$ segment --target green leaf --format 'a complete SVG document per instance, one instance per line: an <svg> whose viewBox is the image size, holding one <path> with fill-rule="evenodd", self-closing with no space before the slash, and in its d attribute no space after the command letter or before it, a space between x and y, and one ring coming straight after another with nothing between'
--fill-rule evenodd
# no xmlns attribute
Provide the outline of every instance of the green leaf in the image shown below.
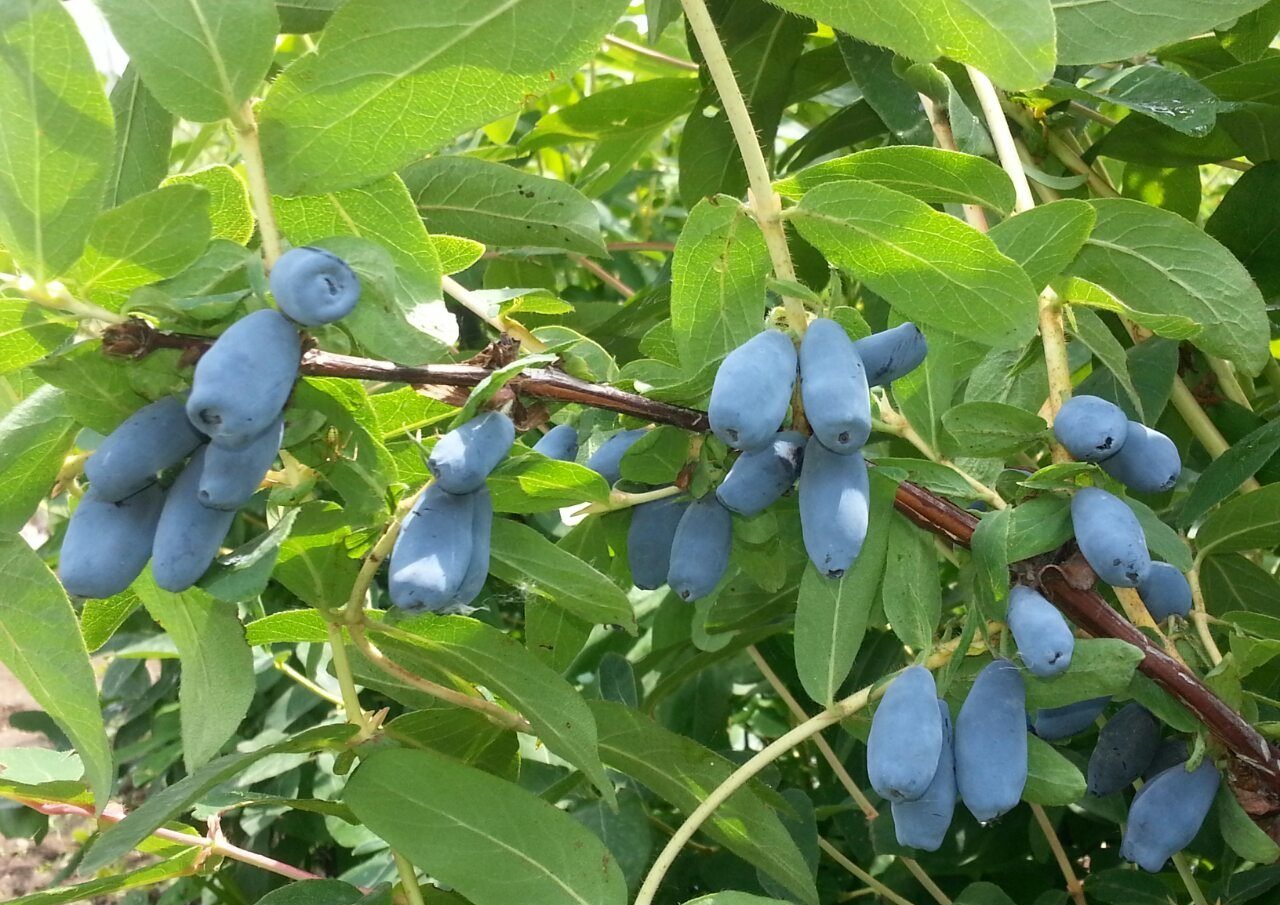
<svg viewBox="0 0 1280 905"><path fill-rule="evenodd" d="M891 518L888 534L888 549L881 593L885 614L893 631L904 644L916 651L927 650L931 647L935 628L941 614L941 598L937 558L932 538L901 516Z"/></svg>
<svg viewBox="0 0 1280 905"><path fill-rule="evenodd" d="M441 274L453 274L465 270L480 260L485 251L484 245L471 239L449 235L435 234L429 237L440 260Z"/></svg>
<svg viewBox="0 0 1280 905"><path fill-rule="evenodd" d="M968 884L955 901L957 905L1018 905L995 884L983 881Z"/></svg>
<svg viewBox="0 0 1280 905"><path fill-rule="evenodd" d="M95 651L108 641L116 631L141 603L137 595L130 588L112 597L103 599L89 599L85 601L80 614L80 629L87 648L90 652Z"/></svg>
<svg viewBox="0 0 1280 905"><path fill-rule="evenodd" d="M596 701L590 706L600 728L600 754L610 767L631 776L683 813L689 814L732 773L737 765L688 738L669 731L639 712L613 702ZM733 794L705 823L702 830L733 852L784 885L804 903L816 905L817 899L812 877L804 858L780 819L763 797L768 788L754 781Z"/></svg>
<svg viewBox="0 0 1280 905"><path fill-rule="evenodd" d="M1029 674L1025 675L1027 690L1027 706L1029 710L1057 707L1092 698L1119 694L1127 688L1143 655L1140 649L1121 640L1104 638L1100 639L1076 639L1071 665L1066 672L1052 680L1041 679Z"/></svg>
<svg viewBox="0 0 1280 905"><path fill-rule="evenodd" d="M833 580L825 578L811 564L806 566L798 592L794 634L796 671L807 693L821 705L830 704L847 678L862 644L870 614L880 586L892 524L892 507L897 484L874 471L871 476L871 499L868 536L857 559L843 577Z"/></svg>
<svg viewBox="0 0 1280 905"><path fill-rule="evenodd" d="M1218 789L1214 805L1223 838L1231 849L1243 859L1261 864L1273 864L1280 856L1280 847L1253 820L1244 810L1228 783L1221 783Z"/></svg>
<svg viewBox="0 0 1280 905"><path fill-rule="evenodd" d="M574 616L567 610L544 599L527 599L525 603L525 645L532 653L558 673L564 674L574 662L586 643L594 627L592 623Z"/></svg>
<svg viewBox="0 0 1280 905"><path fill-rule="evenodd" d="M1023 344L1033 335L1036 323L1036 292L1023 270L998 251L991 239L959 221L899 192L866 182L843 182L824 185L807 192L792 216L802 236L821 250L833 264L846 268L906 317L990 345L1005 347Z"/></svg>
<svg viewBox="0 0 1280 905"><path fill-rule="evenodd" d="M1265 303L1244 267L1220 244L1180 216L1128 199L1105 199L1092 201L1099 219L1071 269L1072 274L1105 287L1133 311L1134 320L1160 333L1160 326L1145 319L1143 312L1188 318L1203 328L1193 342L1207 352L1231 360L1249 374L1257 374L1270 358Z"/></svg>
<svg viewBox="0 0 1280 905"><path fill-rule="evenodd" d="M347 724L316 727L251 752L238 752L218 757L174 783L151 795L122 821L103 830L87 850L78 869L82 875L94 873L122 858L158 828L180 815L215 787L230 780L261 759L274 754L304 754L320 750L338 748L355 733L357 727Z"/></svg>
<svg viewBox="0 0 1280 905"><path fill-rule="evenodd" d="M435 245L415 211L411 197L399 177L391 175L361 187L320 195L272 199L282 232L294 246L324 243L334 236L356 236L379 244L395 260L395 303L405 314L391 320L384 312L363 314L360 305L343 323L360 331L368 339L384 321L405 319L416 331L390 347L404 357L391 356L408 365L444 359L444 347L458 341L457 321L444 305L441 284L442 266Z"/></svg>
<svg viewBox="0 0 1280 905"><path fill-rule="evenodd" d="M887 49L838 33L837 44L846 67L856 86L861 90L865 102L883 122L901 145L927 145L933 142L933 134L918 91L910 85L894 69L895 55Z"/></svg>
<svg viewBox="0 0 1280 905"><path fill-rule="evenodd" d="M158 350L139 362L104 355L98 341L80 343L35 363L31 369L42 379L61 389L65 410L81 424L105 435L136 410L155 398L173 392L185 391L188 380L178 373L176 354Z"/></svg>
<svg viewBox="0 0 1280 905"><path fill-rule="evenodd" d="M1136 390L1142 401L1140 412L1111 371L1096 369L1076 387L1075 393L1096 395L1117 403L1131 419L1154 423L1166 408L1177 372L1179 357L1179 344L1173 341L1154 337L1128 348L1125 355L1129 371Z"/></svg>
<svg viewBox="0 0 1280 905"><path fill-rule="evenodd" d="M519 887L521 901L534 905L626 905L627 885L614 858L595 835L554 806L512 784L433 752L391 749L376 752L361 764L348 782L343 798L365 825L433 877L455 888L476 905L505 905L510 902L512 883Z"/></svg>
<svg viewBox="0 0 1280 905"><path fill-rule="evenodd" d="M120 310L132 289L174 276L199 258L211 239L209 193L197 185L174 185L142 194L99 216L90 232L84 253L68 275L86 297L113 310Z"/></svg>
<svg viewBox="0 0 1280 905"><path fill-rule="evenodd" d="M1224 453L1208 465L1194 484L1178 515L1177 524L1183 528L1188 528L1213 507L1239 488L1244 481L1252 476L1280 450L1280 421L1268 421L1235 443Z"/></svg>
<svg viewBox="0 0 1280 905"><path fill-rule="evenodd" d="M952 405L957 383L956 365L961 342L951 335L928 327L924 332L928 341L928 355L921 366L893 382L891 391L898 410L934 450L941 449L943 441L942 416Z"/></svg>
<svg viewBox="0 0 1280 905"><path fill-rule="evenodd" d="M1100 63L1137 56L1151 49L1200 34L1260 6L1263 0L1164 0L1158 16L1151 15L1149 10L1122 0L1051 0L1057 23L1058 62L1062 64Z"/></svg>
<svg viewBox="0 0 1280 905"><path fill-rule="evenodd" d="M1003 457L1021 451L1044 435L1047 425L1039 416L1014 406L996 402L966 402L951 408L943 413L942 422L954 443L950 451L967 455Z"/></svg>
<svg viewBox="0 0 1280 905"><path fill-rule="evenodd" d="M1143 401L1131 375L1126 351L1099 316L1092 310L1086 307L1069 309L1068 320L1073 335L1087 346L1099 363L1105 367L1124 390L1137 410L1139 421L1144 421Z"/></svg>
<svg viewBox="0 0 1280 905"><path fill-rule="evenodd" d="M204 188L209 196L209 213L213 238L229 240L239 245L245 245L253 235L255 223L247 186L239 174L228 165L216 164L193 172L178 174L166 180L166 185L191 184Z"/></svg>
<svg viewBox="0 0 1280 905"><path fill-rule="evenodd" d="M0 298L0 374L19 370L43 357L61 344L75 332L75 322L73 318L52 313L23 298Z"/></svg>
<svg viewBox="0 0 1280 905"><path fill-rule="evenodd" d="M1210 556L1203 561L1200 574L1201 584L1208 611L1214 616L1231 610L1268 611L1280 590L1276 578L1243 555L1231 554L1220 556Z"/></svg>
<svg viewBox="0 0 1280 905"><path fill-rule="evenodd" d="M266 645L276 643L327 643L328 637L325 620L319 612L313 609L296 609L273 613L249 623L245 627L246 642L251 646Z"/></svg>
<svg viewBox="0 0 1280 905"><path fill-rule="evenodd" d="M279 24L272 0L187 0L179 5L163 0L98 0L113 33L125 49L156 99L173 113L193 122L210 122L239 116L241 107L259 87L272 61Z"/></svg>
<svg viewBox="0 0 1280 905"><path fill-rule="evenodd" d="M0 156L6 163L0 170L0 244L37 280L59 277L77 258L100 207L110 168L114 141L111 109L88 51L69 12L58 0L13 0L0 13L0 51L7 63L0 70Z"/></svg>
<svg viewBox="0 0 1280 905"><path fill-rule="evenodd" d="M447 156L426 159L405 169L402 176L418 212L430 231L466 236L491 248L517 248L563 253L570 252L602 256L606 254L598 214L591 200L566 183L518 170L511 166L472 158Z"/></svg>
<svg viewBox="0 0 1280 905"><path fill-rule="evenodd" d="M634 635L637 630L634 612L626 594L610 580L587 563L561 548L531 527L509 519L495 519L492 536L491 573L498 578L533 595L542 596L576 616L595 624L618 624Z"/></svg>
<svg viewBox="0 0 1280 905"><path fill-rule="evenodd" d="M50 889L8 900L8 905L61 905L65 903L88 901L102 901L119 896L129 890L140 890L192 874L202 853L201 849L172 842L165 842L148 853L160 856L160 860L138 869L106 876L78 884Z"/></svg>
<svg viewBox="0 0 1280 905"><path fill-rule="evenodd" d="M1041 289L1070 265L1082 247L1096 222L1096 213L1086 202L1073 199L1061 199L1018 214L995 225L988 234L1000 251L1021 266L1037 289Z"/></svg>
<svg viewBox="0 0 1280 905"><path fill-rule="evenodd" d="M642 798L634 790L623 790L619 795L619 807L616 812L600 801L589 802L570 811L571 816L600 839L610 851L626 879L629 890L637 890L643 878L652 853L654 832Z"/></svg>
<svg viewBox="0 0 1280 905"><path fill-rule="evenodd" d="M495 511L519 514L548 511L586 502L605 502L609 496L609 487L599 474L576 463L553 460L530 451L509 456L488 476L487 485L492 495Z"/></svg>
<svg viewBox="0 0 1280 905"><path fill-rule="evenodd" d="M1271 205L1257 203L1259 198L1274 197L1280 190L1280 162L1267 162L1256 166L1240 177L1222 198L1220 203L1204 225L1205 231L1220 242L1237 257L1249 272L1266 298L1275 297L1280 291L1280 258L1270 253L1272 238L1280 228L1280 213Z"/></svg>
<svg viewBox="0 0 1280 905"><path fill-rule="evenodd" d="M179 695L184 761L189 772L193 772L208 762L236 732L253 699L255 684L252 655L234 605L219 602L195 587L177 595L156 587L148 569L135 583L135 590L150 614L167 632L178 650L182 668L182 678Z"/></svg>
<svg viewBox="0 0 1280 905"><path fill-rule="evenodd" d="M831 182L847 180L864 180L890 188L931 204L955 203L981 205L1006 215L1013 209L1014 192L1011 180L999 166L981 157L937 148L905 145L869 149L816 164L775 183L775 188L783 197L798 198L811 189Z"/></svg>
<svg viewBox="0 0 1280 905"><path fill-rule="evenodd" d="M1047 0L1022 0L1016 3L989 0L771 0L777 5L803 16L811 17L867 42L885 46L913 60L928 61L944 55L985 71L998 85L1010 89L1038 87L1049 79L1055 64L1054 17Z"/></svg>
<svg viewBox="0 0 1280 905"><path fill-rule="evenodd" d="M108 179L105 200L106 208L115 207L143 193L157 188L167 173L175 118L154 97L138 75L136 66L130 64L125 70L111 92L110 101L116 127L114 163Z"/></svg>
<svg viewBox="0 0 1280 905"><path fill-rule="evenodd" d="M1267 550L1280 543L1280 484L1272 484L1252 493L1235 498L1212 513L1197 531L1196 540L1199 556L1257 549Z"/></svg>
<svg viewBox="0 0 1280 905"><path fill-rule="evenodd" d="M759 3L726 5L717 11L715 24L720 43L733 70L759 140L766 153L773 147L782 112L789 103L794 72L804 47L808 22ZM679 195L689 209L705 198L721 194L737 197L744 196L748 183L745 167L721 98L713 81L704 75L704 86L684 123L677 159Z"/></svg>
<svg viewBox="0 0 1280 905"><path fill-rule="evenodd" d="M273 577L303 602L319 608L336 608L346 602L360 567L359 561L351 557L347 549L347 541L353 531L343 508L333 502L316 500L305 503L300 507L289 536L281 545Z"/></svg>
<svg viewBox="0 0 1280 905"><path fill-rule="evenodd" d="M785 905L785 900L773 899L736 891L728 891L715 893L687 901L684 905Z"/></svg>
<svg viewBox="0 0 1280 905"><path fill-rule="evenodd" d="M1135 871L1128 865L1098 871L1091 871L1084 881L1086 893L1090 901L1097 901L1112 905L1169 905L1168 888L1159 875L1149 875L1141 871Z"/></svg>
<svg viewBox="0 0 1280 905"><path fill-rule="evenodd" d="M258 899L257 905L356 905L364 894L357 888L347 883L335 880L307 880L290 884L279 888Z"/></svg>
<svg viewBox="0 0 1280 905"><path fill-rule="evenodd" d="M1212 130L1220 109L1230 109L1230 105L1224 105L1212 91L1200 82L1183 73L1156 64L1144 64L1115 72L1081 87L1056 79L1043 92L1052 100L1099 100L1115 104L1145 115L1186 135L1203 136Z"/></svg>
<svg viewBox="0 0 1280 905"><path fill-rule="evenodd" d="M71 605L64 590L36 552L17 534L0 534L0 573L6 589L4 606L0 607L0 658L40 706L70 738L84 766L86 779L99 811L109 802L115 777L111 747L105 732L93 670Z"/></svg>
<svg viewBox="0 0 1280 905"><path fill-rule="evenodd" d="M624 479L649 484L670 484L674 482L689 459L690 439L688 433L669 425L661 425L645 433L623 456L621 462L621 474Z"/></svg>
<svg viewBox="0 0 1280 905"><path fill-rule="evenodd" d="M613 788L605 776L597 745L597 727L584 699L566 680L539 660L513 638L492 627L466 617L425 615L404 620L393 627L378 627L378 644L385 652L410 668L419 667L427 674L442 671L483 686L510 703L526 718L547 748L580 769L608 800L613 801Z"/></svg>
<svg viewBox="0 0 1280 905"><path fill-rule="evenodd" d="M1086 789L1085 778L1077 767L1052 745L1028 732L1028 774L1022 797L1026 802L1052 806L1065 806L1074 804L1084 797Z"/></svg>
<svg viewBox="0 0 1280 905"><path fill-rule="evenodd" d="M451 0L431 0L409 4L391 0L349 0L329 20L319 52L302 57L275 81L261 112L263 146L273 187L285 196L357 186L386 174L453 141L457 135L519 108L526 95L548 90L558 76L567 77L597 50L601 40L626 8L621 0L471 0L462 10Z"/></svg>
<svg viewBox="0 0 1280 905"><path fill-rule="evenodd" d="M673 77L650 79L597 91L541 117L530 131L520 141L521 150L534 150L544 147L597 141L628 134L649 135L654 129L660 129L689 109L699 94L700 84L696 78Z"/></svg>
<svg viewBox="0 0 1280 905"><path fill-rule="evenodd" d="M680 234L672 260L671 319L675 345L684 372L691 376L707 365L717 361L761 331L764 325L766 280L772 271L762 232L743 205L735 199L719 196L701 202L691 211Z"/></svg>
<svg viewBox="0 0 1280 905"><path fill-rule="evenodd" d="M17 533L49 492L79 430L68 409L64 392L51 386L42 386L0 418L0 532Z"/></svg>

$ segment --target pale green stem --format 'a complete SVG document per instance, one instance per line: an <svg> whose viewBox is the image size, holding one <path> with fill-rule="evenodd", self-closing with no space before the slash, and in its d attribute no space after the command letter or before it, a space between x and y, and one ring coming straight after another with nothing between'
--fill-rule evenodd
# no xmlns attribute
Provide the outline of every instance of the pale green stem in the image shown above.
<svg viewBox="0 0 1280 905"><path fill-rule="evenodd" d="M971 475L950 459L937 451L919 434L905 417L896 412L885 399L881 397L879 404L881 418L876 423L876 427L886 433L900 437L913 445L928 459L951 468L972 488L977 497L996 509L1004 509L1008 505L997 492Z"/></svg>
<svg viewBox="0 0 1280 905"><path fill-rule="evenodd" d="M251 204L258 224L265 264L269 271L282 254L283 244L279 228L276 220L261 147L258 128L251 102L246 102L233 122L239 148L245 167Z"/></svg>
<svg viewBox="0 0 1280 905"><path fill-rule="evenodd" d="M404 893L407 905L425 905L414 867L404 855L397 851L392 851L393 856Z"/></svg>
<svg viewBox="0 0 1280 905"><path fill-rule="evenodd" d="M1087 905L1083 884L1077 877L1072 864L1051 822L1041 805L1031 803L1030 807L1039 826L1048 843L1066 883L1066 888L1076 905Z"/></svg>
<svg viewBox="0 0 1280 905"><path fill-rule="evenodd" d="M519 340L523 348L530 352L536 353L546 351L547 346L522 325L513 321L508 321L490 312L488 305L476 297L467 289L451 277L442 276L442 286L445 292L457 302L500 332L505 332Z"/></svg>
<svg viewBox="0 0 1280 905"><path fill-rule="evenodd" d="M896 905L915 905L912 902L894 891L846 857L825 838L819 837L818 841L821 849L830 858L880 896Z"/></svg>
<svg viewBox="0 0 1280 905"><path fill-rule="evenodd" d="M1231 446L1197 401L1181 377L1175 379L1172 386L1171 401L1177 411L1197 439L1213 459L1220 458ZM1260 489L1260 484L1251 476L1241 484L1240 490L1245 493Z"/></svg>
<svg viewBox="0 0 1280 905"><path fill-rule="evenodd" d="M1192 620L1202 645L1211 662L1216 666L1222 661L1223 655L1210 631L1208 614L1200 580L1201 558L1197 556L1191 569L1186 575L1191 588L1193 600Z"/></svg>
<svg viewBox="0 0 1280 905"><path fill-rule="evenodd" d="M1208 901L1196 880L1184 853L1180 852L1172 856L1172 861L1186 888L1194 905L1209 905Z"/></svg>
<svg viewBox="0 0 1280 905"><path fill-rule="evenodd" d="M370 723L360 704L353 672L346 649L341 627L332 622L327 622L326 626L334 667L335 675L339 683L341 698L348 722L358 727L362 735L369 731Z"/></svg>
<svg viewBox="0 0 1280 905"><path fill-rule="evenodd" d="M685 492L681 487L673 485L649 491L632 493L615 490L610 493L609 501L589 504L579 512L574 514L584 516L609 512L634 507L642 504L675 496Z"/></svg>
<svg viewBox="0 0 1280 905"><path fill-rule="evenodd" d="M335 695L322 687L284 660L275 660L275 668L301 686L321 698L337 706L345 708L345 701L339 696Z"/></svg>

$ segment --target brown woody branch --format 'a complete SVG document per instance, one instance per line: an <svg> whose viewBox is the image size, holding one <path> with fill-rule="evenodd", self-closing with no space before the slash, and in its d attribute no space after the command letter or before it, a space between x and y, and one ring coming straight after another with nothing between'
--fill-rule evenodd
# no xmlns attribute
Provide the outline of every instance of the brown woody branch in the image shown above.
<svg viewBox="0 0 1280 905"><path fill-rule="evenodd" d="M1192 713L1233 756L1233 772L1237 787L1257 793L1251 812L1259 816L1280 810L1280 753L1187 667L1171 657L1107 604L1099 594L1080 585L1092 586L1090 571L1075 560L1070 565L1071 582L1059 563L1040 568L1038 580L1045 593L1080 629L1095 637L1119 638L1139 648L1145 656L1138 667ZM656 401L611 387L588 383L553 369L531 369L509 384L516 392L545 399L584 404L698 432L710 429L705 412ZM304 355L301 370L306 375L398 382L419 386L474 386L492 372L476 365L432 365L413 367L310 349ZM895 507L915 524L958 545L969 547L978 521L972 513L913 483L903 482L897 492ZM158 349L177 349L194 358L210 345L209 338L158 331L139 320L107 328L102 345L107 354L138 358Z"/></svg>

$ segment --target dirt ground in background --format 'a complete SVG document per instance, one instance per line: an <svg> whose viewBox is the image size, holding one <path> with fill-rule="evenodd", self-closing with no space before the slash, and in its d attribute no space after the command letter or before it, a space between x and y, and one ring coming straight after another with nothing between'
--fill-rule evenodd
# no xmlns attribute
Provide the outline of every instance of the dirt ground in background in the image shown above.
<svg viewBox="0 0 1280 905"><path fill-rule="evenodd" d="M0 902L45 889L50 885L56 872L76 845L72 834L77 823L67 818L55 818L48 834L38 847L29 839L10 839L0 836ZM41 735L34 735L13 729L9 724L9 715L16 711L37 709L37 705L8 670L0 665L0 747L47 746L47 740Z"/></svg>

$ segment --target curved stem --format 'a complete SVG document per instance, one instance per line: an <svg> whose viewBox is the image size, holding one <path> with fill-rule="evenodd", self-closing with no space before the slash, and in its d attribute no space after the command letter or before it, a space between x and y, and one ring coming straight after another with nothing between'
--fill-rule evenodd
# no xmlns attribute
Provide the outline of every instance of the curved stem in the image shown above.
<svg viewBox="0 0 1280 905"><path fill-rule="evenodd" d="M679 495L685 491L680 486L671 485L652 490L640 492L612 491L608 501L601 503L590 503L575 514L583 516L610 512L633 507L646 503Z"/></svg>
<svg viewBox="0 0 1280 905"><path fill-rule="evenodd" d="M698 44L732 130L745 167L749 185L748 200L763 234L772 262L775 276L795 283L796 277L781 216L781 199L773 189L766 157L736 78L704 0L682 0L687 23ZM807 326L807 316L802 299L783 296L788 325L797 336L802 336Z"/></svg>
<svg viewBox="0 0 1280 905"><path fill-rule="evenodd" d="M270 189L267 180L257 124L251 102L246 102L233 122L237 138L237 142L245 167L251 204L258 224L264 258L268 271L282 254L282 239L275 216Z"/></svg>
<svg viewBox="0 0 1280 905"><path fill-rule="evenodd" d="M871 700L872 686L867 686L782 735L747 761L711 792L689 815L672 836L648 872L633 905L652 905L662 881L684 846L721 804L770 764L807 739L862 709Z"/></svg>
<svg viewBox="0 0 1280 905"><path fill-rule="evenodd" d="M338 707L345 707L345 702L342 697L336 695L320 686L313 680L284 660L275 660L274 664L275 668L299 685L321 698Z"/></svg>
<svg viewBox="0 0 1280 905"><path fill-rule="evenodd" d="M1031 810L1053 854L1066 883L1067 891L1077 905L1087 905L1083 884L1077 877L1072 864L1052 824L1042 806L1035 804L1030 804Z"/></svg>
<svg viewBox="0 0 1280 905"><path fill-rule="evenodd" d="M695 72L701 69L697 63L669 55L650 47L632 42L611 34L605 36L604 42L629 51L643 57L677 68Z"/></svg>
<svg viewBox="0 0 1280 905"><path fill-rule="evenodd" d="M1193 602L1192 621L1205 652L1215 667L1222 662L1223 656L1210 630L1206 605L1202 590L1200 578L1201 561L1198 556L1187 576L1191 588Z"/></svg>
<svg viewBox="0 0 1280 905"><path fill-rule="evenodd" d="M890 406L887 400L883 398L878 402L882 421L876 426L885 432L898 436L910 443L928 459L951 468L973 489L976 496L995 509L1007 509L1007 504L997 491L975 478L948 457L933 449L932 445L919 434L907 419Z"/></svg>
<svg viewBox="0 0 1280 905"><path fill-rule="evenodd" d="M442 287L446 294L501 333L507 333L517 338L525 349L531 352L541 352L546 350L546 344L534 336L527 328L515 322L504 320L500 317L491 313L487 305L472 295L468 289L446 274L442 279Z"/></svg>
<svg viewBox="0 0 1280 905"><path fill-rule="evenodd" d="M879 880L861 868L845 856L831 843L827 839L819 837L818 841L820 849L839 865L866 885L872 891L885 899L898 905L915 905L911 901L900 895L888 887Z"/></svg>

